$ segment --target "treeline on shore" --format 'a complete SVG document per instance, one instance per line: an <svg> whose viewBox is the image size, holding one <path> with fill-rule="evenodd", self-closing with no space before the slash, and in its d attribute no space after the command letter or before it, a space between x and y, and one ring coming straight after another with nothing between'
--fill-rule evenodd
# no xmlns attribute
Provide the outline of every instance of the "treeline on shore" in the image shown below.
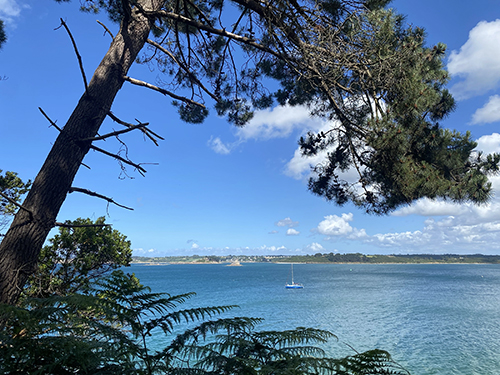
<svg viewBox="0 0 500 375"><path fill-rule="evenodd" d="M133 256L133 263L192 263L197 264L249 262L292 263L362 263L373 264L396 263L412 263L416 264L431 263L469 263L496 264L500 263L500 255L494 255L472 254L467 255L447 254L407 254L377 255L367 255L359 253L348 253L344 254L336 253L317 253L313 255L294 255L248 256L244 255L208 256L202 256L198 255L188 256L150 257L145 257Z"/></svg>

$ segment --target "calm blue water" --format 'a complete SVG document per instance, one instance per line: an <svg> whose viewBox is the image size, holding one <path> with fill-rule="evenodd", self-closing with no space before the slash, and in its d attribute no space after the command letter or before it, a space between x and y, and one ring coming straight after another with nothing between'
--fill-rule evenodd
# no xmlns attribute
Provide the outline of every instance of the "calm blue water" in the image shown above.
<svg viewBox="0 0 500 375"><path fill-rule="evenodd" d="M500 265L342 265L298 264L294 266L295 281L304 284L304 289L284 289L291 267L285 264L245 264L241 267L228 267L224 265L177 265L157 266L133 265L125 271L135 273L144 285L150 286L152 290L176 294L196 292L196 296L187 302L184 307L194 307L236 304L240 306L232 315L241 316L260 317L265 319L258 329L289 329L302 326L326 329L338 336L339 341L333 340L326 346L330 356L337 357L354 354L346 343L360 351L378 348L389 351L395 360L406 367L414 375L500 375Z"/></svg>

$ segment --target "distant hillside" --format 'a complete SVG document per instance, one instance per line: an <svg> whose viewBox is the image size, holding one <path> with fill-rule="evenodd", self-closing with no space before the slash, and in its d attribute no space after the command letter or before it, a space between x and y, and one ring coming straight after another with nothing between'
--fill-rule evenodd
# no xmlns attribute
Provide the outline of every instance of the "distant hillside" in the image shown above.
<svg viewBox="0 0 500 375"><path fill-rule="evenodd" d="M333 253L318 253L313 255L291 256L284 255L272 256L197 256L199 255L187 256L157 257L133 257L133 263L172 263L205 264L221 263L246 262L297 263L360 263L375 264L398 263L463 263L500 264L500 255L490 255L476 254L468 255L446 254L410 254L402 255L398 254L390 255L366 255L359 253L349 253L345 254Z"/></svg>

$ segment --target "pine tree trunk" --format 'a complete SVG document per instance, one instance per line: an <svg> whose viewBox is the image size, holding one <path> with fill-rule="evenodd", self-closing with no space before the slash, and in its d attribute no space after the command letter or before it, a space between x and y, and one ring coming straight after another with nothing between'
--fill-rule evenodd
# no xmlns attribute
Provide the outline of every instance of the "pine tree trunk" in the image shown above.
<svg viewBox="0 0 500 375"><path fill-rule="evenodd" d="M16 303L29 274L35 269L40 251L49 232L55 225L57 215L65 199L84 157L89 150L90 142L83 142L79 140L95 136L110 109L116 95L121 88L126 74L145 43L151 28L150 20L133 10L131 15L123 21L118 35L114 38L108 51L93 75L87 90L82 96L68 121L57 138L51 150L35 180L30 191L23 204L26 210L20 209L0 245L0 302L11 304Z"/></svg>

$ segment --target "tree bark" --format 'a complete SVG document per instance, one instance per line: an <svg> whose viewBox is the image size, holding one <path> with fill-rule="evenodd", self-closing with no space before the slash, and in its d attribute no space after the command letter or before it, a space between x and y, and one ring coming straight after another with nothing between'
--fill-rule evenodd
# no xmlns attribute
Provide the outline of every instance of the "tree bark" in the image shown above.
<svg viewBox="0 0 500 375"><path fill-rule="evenodd" d="M151 21L134 9L122 22L119 32L113 40L108 51L95 71L86 91L82 96L69 119L57 138L34 182L30 191L23 204L24 209L19 210L0 245L0 302L10 304L16 303L28 277L35 269L40 251L49 232L55 225L57 215L70 189L75 176L92 143L85 139L95 137L124 81L125 76L145 43L151 30ZM159 5L151 5L152 1L141 1L144 7L155 11Z"/></svg>

